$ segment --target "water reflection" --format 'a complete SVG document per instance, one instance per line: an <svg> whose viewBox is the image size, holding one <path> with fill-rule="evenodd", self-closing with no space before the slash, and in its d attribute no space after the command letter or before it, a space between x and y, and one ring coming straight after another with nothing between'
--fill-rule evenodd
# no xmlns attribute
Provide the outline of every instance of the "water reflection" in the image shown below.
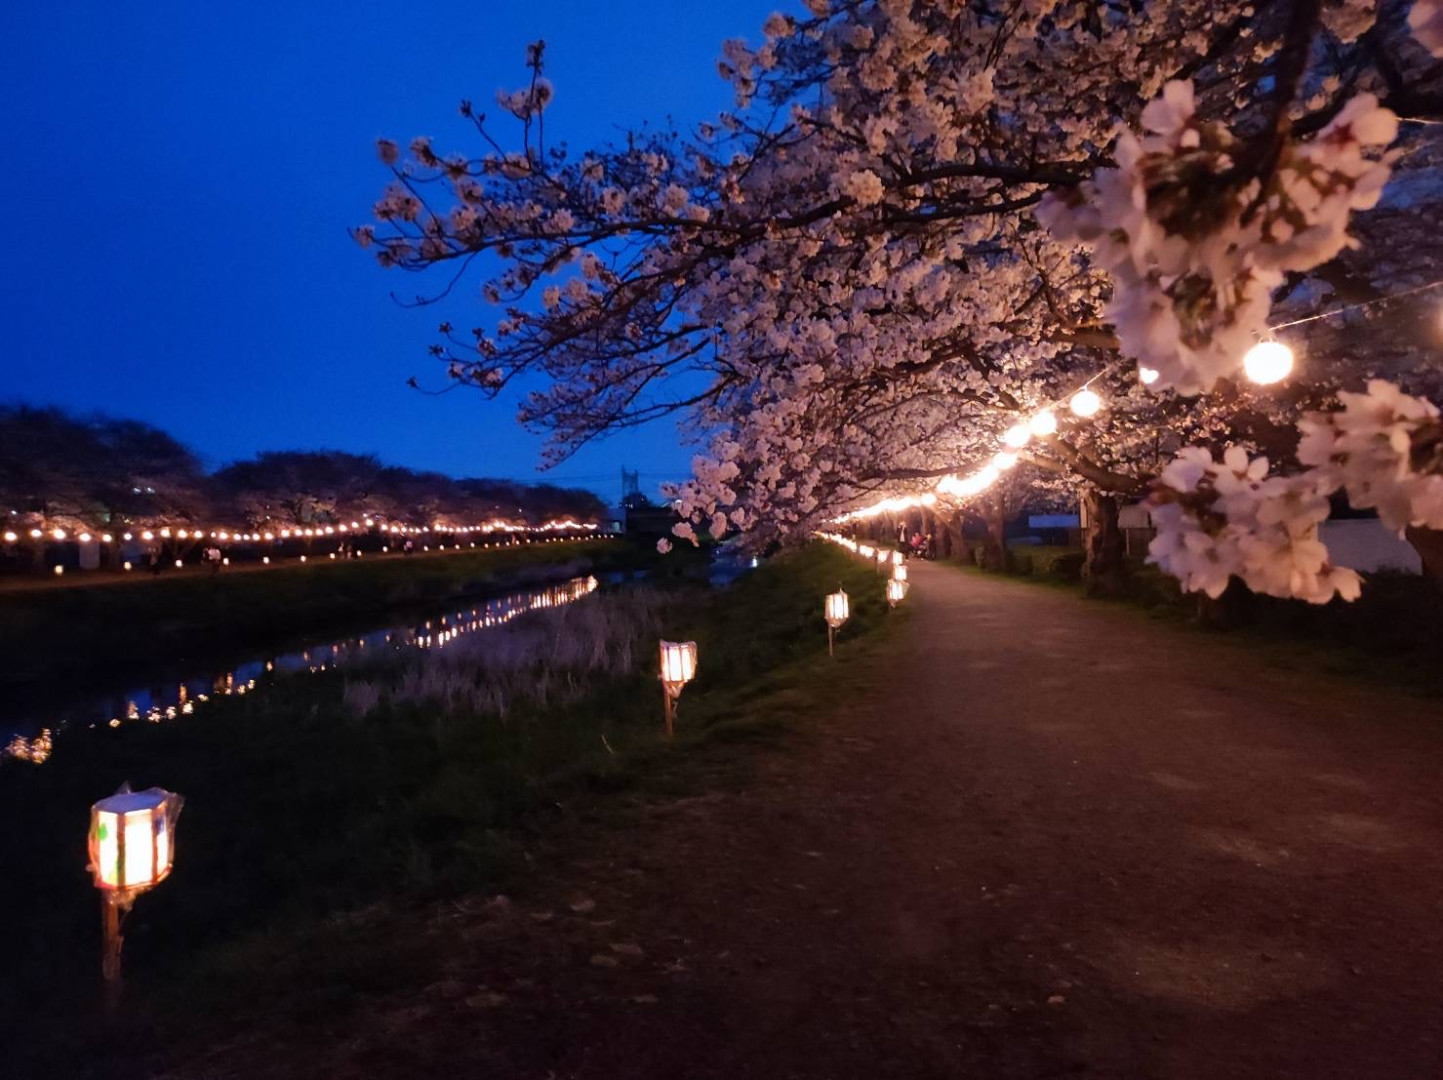
<svg viewBox="0 0 1443 1080"><path fill-rule="evenodd" d="M211 700L263 690L268 676L278 673L319 672L331 669L349 657L375 650L442 649L463 635L498 627L525 613L562 606L596 591L599 581L591 575L543 589L510 594L470 608L450 609L415 624L392 626L329 643L315 644L270 658L244 661L221 673L199 676L161 685L132 688L114 694L89 697L47 717L22 718L11 725L13 735L0 751L0 759L42 763L52 755L54 734L68 728L120 727L124 723L158 723L193 713Z"/></svg>

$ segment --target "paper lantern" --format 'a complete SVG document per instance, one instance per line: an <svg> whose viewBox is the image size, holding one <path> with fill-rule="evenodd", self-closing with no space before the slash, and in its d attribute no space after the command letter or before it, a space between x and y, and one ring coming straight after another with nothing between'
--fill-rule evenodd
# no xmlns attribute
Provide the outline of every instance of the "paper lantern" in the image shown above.
<svg viewBox="0 0 1443 1080"><path fill-rule="evenodd" d="M1274 341L1264 341L1253 346L1244 357L1244 369L1247 376L1252 382L1261 385L1268 385L1279 382L1290 373L1294 365L1294 353L1286 344Z"/></svg>
<svg viewBox="0 0 1443 1080"><path fill-rule="evenodd" d="M905 582L908 580L908 570L906 564L899 564L894 566L892 578L893 580Z"/></svg>
<svg viewBox="0 0 1443 1080"><path fill-rule="evenodd" d="M664 691L664 707L665 731L668 738L673 736L675 714L677 701L685 685L694 678L697 665L697 642L669 642L664 640L659 643L660 665L660 675Z"/></svg>
<svg viewBox="0 0 1443 1080"><path fill-rule="evenodd" d="M1019 449L1027 444L1032 434L1027 424L1018 424L1009 428L1003 435L1003 442L1008 446L1014 449Z"/></svg>
<svg viewBox="0 0 1443 1080"><path fill-rule="evenodd" d="M906 595L908 588L908 584L904 578L894 577L886 583L886 599L890 607L895 607Z"/></svg>
<svg viewBox="0 0 1443 1080"><path fill-rule="evenodd" d="M1102 401L1099 395L1090 389L1084 388L1073 395L1069 403L1069 407L1073 414L1082 418L1092 417L1098 413L1102 405Z"/></svg>
<svg viewBox="0 0 1443 1080"><path fill-rule="evenodd" d="M139 895L167 878L173 865L175 823L183 802L180 796L158 788L135 792L124 789L92 806L88 843L91 873L102 898L103 922L102 972L108 984L118 986L122 945L121 920Z"/></svg>
<svg viewBox="0 0 1443 1080"><path fill-rule="evenodd" d="M153 887L170 874L174 856L174 824L183 799L158 787L139 792L123 791L98 802L92 806L89 839L90 866L96 887L106 891L137 892Z"/></svg>
<svg viewBox="0 0 1443 1080"><path fill-rule="evenodd" d="M663 682L672 684L683 685L694 678L697 662L697 646L695 642L673 642L661 641L660 646L660 669Z"/></svg>
<svg viewBox="0 0 1443 1080"><path fill-rule="evenodd" d="M835 593L825 596L824 609L824 615L828 628L828 641L829 655L834 655L834 640L836 631L849 617L849 602L847 593L840 589Z"/></svg>
<svg viewBox="0 0 1443 1080"><path fill-rule="evenodd" d="M1058 426L1055 415L1049 410L1043 410L1030 419L1028 426L1031 434L1040 437L1048 436L1056 432Z"/></svg>

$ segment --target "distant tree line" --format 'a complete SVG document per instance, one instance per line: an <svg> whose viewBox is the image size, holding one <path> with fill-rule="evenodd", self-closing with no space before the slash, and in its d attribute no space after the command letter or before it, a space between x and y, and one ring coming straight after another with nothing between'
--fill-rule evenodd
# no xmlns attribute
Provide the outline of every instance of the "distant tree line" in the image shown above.
<svg viewBox="0 0 1443 1080"><path fill-rule="evenodd" d="M0 509L11 526L37 524L68 529L192 522L197 525L241 526L326 524L365 515L406 524L473 524L499 519L514 524L536 524L560 518L599 523L606 514L605 503L590 491L485 478L455 478L382 463L377 457L329 450L266 452L208 473L194 452L164 431L139 421L101 416L78 417L57 408L0 405Z"/></svg>

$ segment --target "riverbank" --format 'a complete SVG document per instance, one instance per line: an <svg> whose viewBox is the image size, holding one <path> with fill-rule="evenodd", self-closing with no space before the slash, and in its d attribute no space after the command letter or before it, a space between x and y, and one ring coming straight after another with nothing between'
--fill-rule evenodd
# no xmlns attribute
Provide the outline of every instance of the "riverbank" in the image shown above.
<svg viewBox="0 0 1443 1080"><path fill-rule="evenodd" d="M203 720L129 726L76 739L43 767L28 767L0 783L1 861L10 872L0 892L0 918L12 930L0 986L0 1015L26 1034L15 1069L21 1075L80 1075L99 1044L106 1077L148 1072L155 1063L266 1017L298 1024L330 1024L428 961L429 935L447 905L477 905L546 869L535 857L559 834L661 793L675 797L716 749L781 738L810 695L836 692L826 664L820 597L841 582L853 593L853 619L842 633L842 655L885 620L880 576L837 551L817 546L764 566L724 590L686 586L655 592L642 611L620 607L602 637L612 653L591 676L581 648L564 671L533 670L551 689L509 699L502 712L443 681L431 699L399 691L436 676L435 668L341 670L291 680L260 698L221 701ZM139 902L128 926L126 1023L107 1032L99 1019L95 896L82 869L87 806L121 782L165 786L186 795L173 878ZM678 739L663 741L654 651L657 635L699 642L699 676L682 698ZM603 595L543 616L597 621ZM745 749L723 753L726 769L747 769ZM359 707L352 688L369 686Z"/></svg>
<svg viewBox="0 0 1443 1080"><path fill-rule="evenodd" d="M403 557L318 561L250 572L193 575L29 589L0 595L0 693L62 681L71 686L115 671L161 670L166 663L195 662L230 650L279 645L313 634L347 630L426 606L476 598L587 573L603 573L648 565L656 556L620 540L602 538Z"/></svg>

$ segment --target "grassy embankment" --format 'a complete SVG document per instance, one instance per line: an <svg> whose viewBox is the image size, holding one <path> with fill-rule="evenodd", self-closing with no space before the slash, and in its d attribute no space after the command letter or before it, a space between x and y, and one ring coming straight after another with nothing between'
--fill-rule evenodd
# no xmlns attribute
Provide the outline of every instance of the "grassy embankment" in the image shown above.
<svg viewBox="0 0 1443 1080"><path fill-rule="evenodd" d="M1138 558L1133 559L1124 593L1108 600L1138 609L1149 617L1201 632L1224 631L1235 643L1279 668L1373 682L1431 698L1443 696L1443 666L1438 663L1433 627L1443 624L1443 591L1433 579L1391 572L1368 574L1360 600L1317 605L1250 594L1236 583L1220 603L1204 606L1196 595L1184 594L1174 579ZM1017 578L1080 593L1081 551L1060 547L1018 545L1013 550ZM986 572L967 564L955 563L974 573Z"/></svg>
<svg viewBox="0 0 1443 1080"><path fill-rule="evenodd" d="M817 545L771 562L724 590L691 586L598 596L454 643L477 642L477 652L436 653L283 680L262 694L221 701L204 715L160 725L138 724L60 741L49 764L9 768L0 783L0 863L8 869L0 894L0 918L11 933L0 981L0 1011L11 1031L27 1030L28 1068L75 1069L103 1036L125 1060L244 1024L260 1014L295 1024L323 1024L368 995L426 975L437 946L418 947L435 901L496 891L545 868L527 865L538 841L639 799L677 795L728 770L739 783L752 757L744 744L779 738L844 691L850 673L826 657L820 598L842 581L853 595L853 617L839 640L843 654L887 619L876 572L828 546ZM98 1015L98 905L85 873L82 843L89 803L122 782L167 786L189 798L179 823L176 874L138 903L127 931L127 1023L104 1037ZM657 635L699 641L699 675L682 699L677 740L664 742L654 653ZM548 666L524 660L527 636L550 648Z"/></svg>
<svg viewBox="0 0 1443 1080"><path fill-rule="evenodd" d="M566 576L628 567L653 558L622 541L609 539L526 545L452 554L291 564L256 572L136 580L87 586L60 586L0 594L0 688L57 680L75 681L111 671L154 668L158 661L209 658L233 649L274 646L334 629L344 632L369 623L381 625L394 613L500 592Z"/></svg>

